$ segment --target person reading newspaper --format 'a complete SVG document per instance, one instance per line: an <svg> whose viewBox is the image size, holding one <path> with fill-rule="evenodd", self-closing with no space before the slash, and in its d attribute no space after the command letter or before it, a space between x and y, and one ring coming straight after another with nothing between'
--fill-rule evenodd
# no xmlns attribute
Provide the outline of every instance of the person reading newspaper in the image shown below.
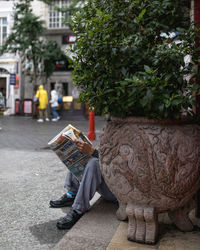
<svg viewBox="0 0 200 250"><path fill-rule="evenodd" d="M118 200L116 198L107 186L102 176L100 169L98 155L98 150L91 145L86 142L81 141L77 139L72 139L75 143L78 150L83 153L88 154L92 156L89 160L85 168L81 181L79 182L77 178L70 172L68 172L66 178L64 187L68 190L60 199L56 200L50 200L50 206L54 208L58 208L63 207L72 206L72 208L68 214L57 222L57 229L70 229L82 216L90 207L90 201L93 197L96 191L100 194L107 200L115 202Z"/></svg>

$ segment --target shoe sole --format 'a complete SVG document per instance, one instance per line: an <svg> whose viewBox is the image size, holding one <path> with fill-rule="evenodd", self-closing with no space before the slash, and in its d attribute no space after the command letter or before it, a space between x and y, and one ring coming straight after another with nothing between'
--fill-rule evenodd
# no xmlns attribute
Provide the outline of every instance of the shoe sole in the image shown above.
<svg viewBox="0 0 200 250"><path fill-rule="evenodd" d="M59 230L68 230L72 228L80 219L83 215L80 217L80 218L73 223L69 224L61 225L58 223L56 225Z"/></svg>
<svg viewBox="0 0 200 250"><path fill-rule="evenodd" d="M73 202L72 202L65 204L60 205L56 205L50 202L50 207L57 208L66 207L68 207L72 206Z"/></svg>
<svg viewBox="0 0 200 250"><path fill-rule="evenodd" d="M68 226L63 226L65 227L57 225L56 225L59 230L68 230L72 228L75 224Z"/></svg>

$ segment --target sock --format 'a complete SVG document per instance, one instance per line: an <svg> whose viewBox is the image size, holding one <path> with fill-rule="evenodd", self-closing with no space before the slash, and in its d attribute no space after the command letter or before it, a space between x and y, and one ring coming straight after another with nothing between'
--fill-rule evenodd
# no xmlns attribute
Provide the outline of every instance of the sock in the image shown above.
<svg viewBox="0 0 200 250"><path fill-rule="evenodd" d="M74 198L76 195L76 193L70 192L68 190L67 195L69 198Z"/></svg>

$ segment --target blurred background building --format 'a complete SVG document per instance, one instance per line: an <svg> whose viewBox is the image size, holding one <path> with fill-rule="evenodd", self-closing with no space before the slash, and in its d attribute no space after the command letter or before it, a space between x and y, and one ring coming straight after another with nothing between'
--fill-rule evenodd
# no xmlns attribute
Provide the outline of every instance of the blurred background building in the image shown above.
<svg viewBox="0 0 200 250"><path fill-rule="evenodd" d="M0 56L0 87L5 95L7 110L3 113L9 114L27 113L31 113L32 107L30 110L31 101L36 90L34 89L29 76L24 71L19 56L7 53ZM62 22L66 14L58 11L52 6L54 5L63 8L69 4L69 0L51 0L52 5L51 6L39 0L33 0L32 5L33 13L38 16L43 20L46 30L45 35L45 39L50 40L55 40L60 46L63 51L65 51L69 45L74 43L76 39L69 27ZM79 94L71 78L72 70L69 66L69 62L66 58L55 62L55 70L52 75L48 78L46 83L45 77L40 79L37 84L44 84L50 99L50 91L55 88L58 92L60 97L64 97L63 100L62 110L68 114L73 114L83 112L86 106L77 102ZM4 44L10 32L13 25L13 13L14 5L17 1L0 1L0 46ZM27 61L25 67L29 67L28 63ZM24 105L28 104L27 109ZM23 91L21 90L23 85Z"/></svg>

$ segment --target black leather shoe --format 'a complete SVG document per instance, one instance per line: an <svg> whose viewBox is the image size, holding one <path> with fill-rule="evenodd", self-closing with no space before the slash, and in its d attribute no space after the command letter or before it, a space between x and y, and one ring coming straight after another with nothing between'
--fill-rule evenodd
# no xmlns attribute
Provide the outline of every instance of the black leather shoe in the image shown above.
<svg viewBox="0 0 200 250"><path fill-rule="evenodd" d="M57 223L57 228L60 229L69 229L82 217L83 213L81 214L77 213L76 211L72 209L66 216L59 221Z"/></svg>
<svg viewBox="0 0 200 250"><path fill-rule="evenodd" d="M70 198L70 197L67 196L67 194L64 194L60 199L56 200L51 200L50 202L50 206L56 208L71 206L73 204L75 197Z"/></svg>

